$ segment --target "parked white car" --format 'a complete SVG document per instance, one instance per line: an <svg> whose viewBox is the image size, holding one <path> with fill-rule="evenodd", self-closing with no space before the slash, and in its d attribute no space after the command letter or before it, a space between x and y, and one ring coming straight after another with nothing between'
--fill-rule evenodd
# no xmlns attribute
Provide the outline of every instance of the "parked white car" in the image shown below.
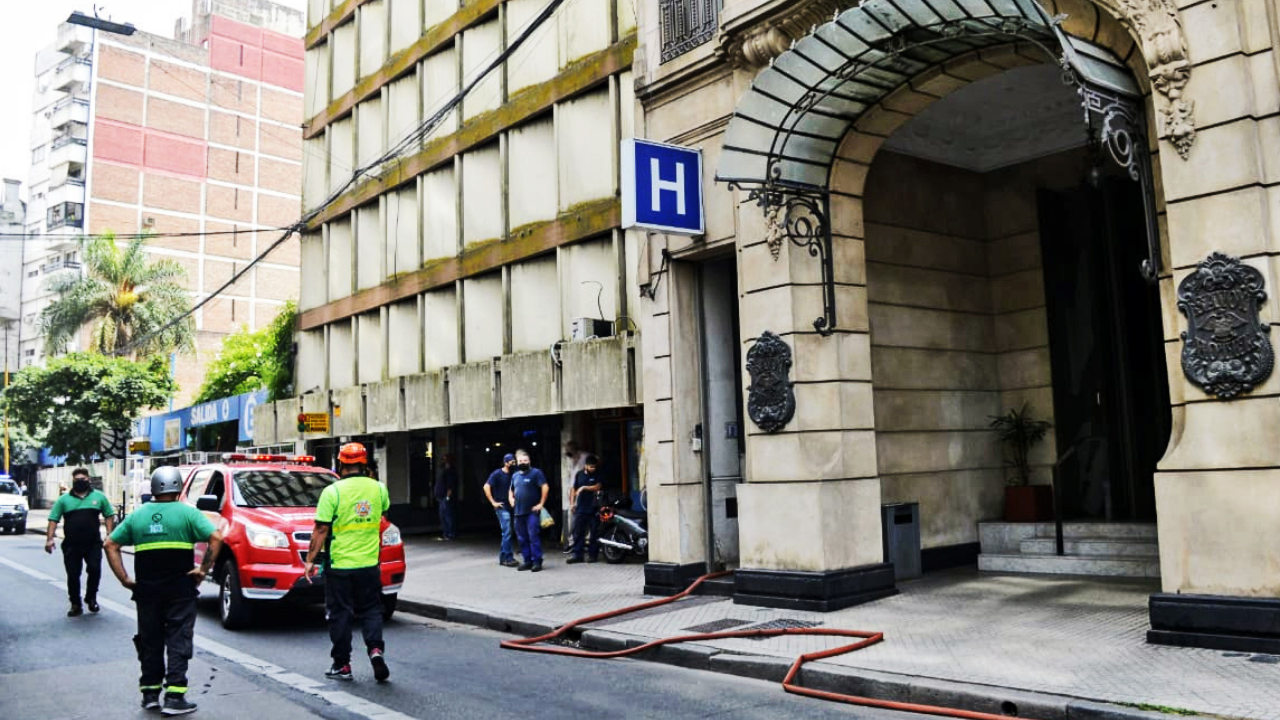
<svg viewBox="0 0 1280 720"><path fill-rule="evenodd" d="M7 533L25 533L28 509L27 501L14 481L6 479L0 479L0 532Z"/></svg>

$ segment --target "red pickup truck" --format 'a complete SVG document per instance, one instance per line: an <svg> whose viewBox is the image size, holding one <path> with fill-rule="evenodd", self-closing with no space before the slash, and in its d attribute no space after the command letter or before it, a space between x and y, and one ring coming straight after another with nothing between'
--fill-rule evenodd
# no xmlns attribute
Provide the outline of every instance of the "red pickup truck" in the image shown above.
<svg viewBox="0 0 1280 720"><path fill-rule="evenodd" d="M339 479L333 471L311 465L315 458L303 456L224 454L221 463L201 465L191 470L180 499L204 512L224 535L224 544L208 581L218 584L221 625L231 630L250 626L255 604L268 601L323 602L323 573L310 582L304 577L304 564L314 524L316 509L322 490ZM406 573L405 555L399 529L383 518L380 561L384 617L391 617ZM195 562L200 563L207 546L200 544L195 549Z"/></svg>

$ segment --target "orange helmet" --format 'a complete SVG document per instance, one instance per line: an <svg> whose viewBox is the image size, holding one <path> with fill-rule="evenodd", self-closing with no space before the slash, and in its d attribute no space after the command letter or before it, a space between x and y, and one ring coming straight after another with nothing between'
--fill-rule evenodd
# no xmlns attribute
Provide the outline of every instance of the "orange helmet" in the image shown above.
<svg viewBox="0 0 1280 720"><path fill-rule="evenodd" d="M342 446L339 453L338 459L341 464L351 465L358 464L367 464L368 461L366 448L361 443L351 442Z"/></svg>

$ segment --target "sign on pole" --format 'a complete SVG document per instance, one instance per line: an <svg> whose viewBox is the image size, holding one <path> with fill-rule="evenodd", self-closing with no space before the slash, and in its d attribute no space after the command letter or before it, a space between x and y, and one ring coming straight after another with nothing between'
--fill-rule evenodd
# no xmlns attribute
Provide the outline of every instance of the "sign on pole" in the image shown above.
<svg viewBox="0 0 1280 720"><path fill-rule="evenodd" d="M671 234L700 235L705 233L701 150L638 139L622 140L621 157L622 224L623 229L642 228Z"/></svg>

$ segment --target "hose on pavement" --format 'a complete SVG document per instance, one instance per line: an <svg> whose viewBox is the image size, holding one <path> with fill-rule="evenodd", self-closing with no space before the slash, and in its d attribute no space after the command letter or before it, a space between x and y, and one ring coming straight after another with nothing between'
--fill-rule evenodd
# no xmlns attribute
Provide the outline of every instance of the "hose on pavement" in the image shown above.
<svg viewBox="0 0 1280 720"><path fill-rule="evenodd" d="M929 705L884 700L807 688L798 684L797 678L804 663L834 657L859 650L883 641L884 633L830 628L768 628L690 634L659 639L636 646L612 651L595 651L542 644L560 639L581 626L673 603L690 595L706 580L731 575L732 570L703 575L681 592L674 595L574 620L538 637L501 641L500 646L505 649L586 658L605 659L626 657L665 645L737 638L764 638L793 635L857 638L855 642L828 649L800 655L792 664L782 682L785 691L794 694L853 705L972 720L1008 720L1010 716Z"/></svg>

